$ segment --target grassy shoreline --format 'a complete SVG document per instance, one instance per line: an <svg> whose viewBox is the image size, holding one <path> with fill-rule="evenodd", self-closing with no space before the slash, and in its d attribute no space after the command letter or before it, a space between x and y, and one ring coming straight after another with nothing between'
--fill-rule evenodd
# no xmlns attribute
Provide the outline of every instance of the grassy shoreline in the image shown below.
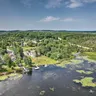
<svg viewBox="0 0 96 96"><path fill-rule="evenodd" d="M46 65L53 65L54 64L59 67L66 68L66 65L71 64L78 64L82 63L82 60L77 60L73 59L71 60L67 60L57 61L46 56L42 56L38 57L32 58L33 64L34 62L33 66L37 66ZM0 77L0 81L8 79L8 78L16 75L17 73L18 75L18 72L14 73L14 71L15 70L19 71L20 67L15 67L14 69L11 73L12 74L1 75ZM96 61L91 59L87 58L87 55L86 58L83 54L83 57L84 59L89 61L90 62L96 62ZM82 71L77 71L80 73L87 73L85 72L81 70ZM85 53L89 55L90 52ZM3 73L2 71L1 73ZM7 71L6 73L8 73ZM91 53L92 53L92 52L91 51ZM94 54L95 54L95 53L94 52ZM91 55L90 54L90 56L91 56ZM90 74L90 73L89 72L89 74Z"/></svg>
<svg viewBox="0 0 96 96"><path fill-rule="evenodd" d="M84 52L82 55L84 59L87 59L89 61L96 62L96 52Z"/></svg>
<svg viewBox="0 0 96 96"><path fill-rule="evenodd" d="M22 74L16 73L10 73L12 74L4 75L0 76L0 81L3 81L9 79L7 78L11 79L13 77L14 80L18 78L21 78L22 76Z"/></svg>

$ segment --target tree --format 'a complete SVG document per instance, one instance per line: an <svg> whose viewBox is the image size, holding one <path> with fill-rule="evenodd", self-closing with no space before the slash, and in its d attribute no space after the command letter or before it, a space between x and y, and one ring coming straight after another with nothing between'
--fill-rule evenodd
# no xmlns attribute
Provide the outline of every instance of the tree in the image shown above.
<svg viewBox="0 0 96 96"><path fill-rule="evenodd" d="M32 61L30 57L25 56L24 59L25 64L31 67L32 67Z"/></svg>
<svg viewBox="0 0 96 96"><path fill-rule="evenodd" d="M8 67L12 67L13 65L12 66L12 61L9 55L7 54L4 55L4 61L6 65L7 63Z"/></svg>
<svg viewBox="0 0 96 96"><path fill-rule="evenodd" d="M19 51L20 53L21 58L23 59L24 55L23 50L24 49L20 47Z"/></svg>

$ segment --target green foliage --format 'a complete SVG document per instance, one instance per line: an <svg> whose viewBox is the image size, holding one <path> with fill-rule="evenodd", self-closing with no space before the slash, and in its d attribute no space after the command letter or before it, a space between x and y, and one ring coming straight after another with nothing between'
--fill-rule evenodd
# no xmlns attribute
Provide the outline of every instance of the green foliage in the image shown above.
<svg viewBox="0 0 96 96"><path fill-rule="evenodd" d="M7 64L10 68L12 66L12 62L10 56L7 54L5 54L4 57L5 64Z"/></svg>
<svg viewBox="0 0 96 96"><path fill-rule="evenodd" d="M5 49L1 48L0 49L0 54L2 55L6 54L6 47Z"/></svg>
<svg viewBox="0 0 96 96"><path fill-rule="evenodd" d="M96 55L95 57L96 49L96 34L84 33L76 32L78 33L72 32L43 32L35 32L31 31L21 32L23 31L19 32L18 31L16 32L9 32L5 34L1 34L0 37L0 57L1 55L0 61L1 64L0 68L4 62L8 67L12 68L10 67L18 66L18 64L22 63L24 65L23 63L25 63L25 65L31 66L32 64L31 59L29 57L25 57L24 55L24 51L29 50L29 51L34 49L37 53L37 54L40 53L39 56L41 55L37 61L37 56L35 61L33 57L35 64L46 64L50 63L53 64L57 62L55 61L61 61L61 60L70 62L69 61L74 58L72 52L76 52L76 53L80 51L82 54L85 53L87 53L84 55L88 56L88 58L96 60ZM8 56L7 49L9 49L13 51L16 58L16 61L13 61L11 58L13 57ZM74 60L71 62L78 64L82 61L76 60L78 61ZM64 67L66 62L64 62L60 65ZM42 55L44 56L46 57L42 57ZM48 57L47 59L45 58ZM35 44L34 42L35 40ZM89 52L91 53L88 53ZM50 58L52 59L49 59Z"/></svg>
<svg viewBox="0 0 96 96"><path fill-rule="evenodd" d="M25 56L24 59L25 64L31 67L32 67L32 59L29 57Z"/></svg>

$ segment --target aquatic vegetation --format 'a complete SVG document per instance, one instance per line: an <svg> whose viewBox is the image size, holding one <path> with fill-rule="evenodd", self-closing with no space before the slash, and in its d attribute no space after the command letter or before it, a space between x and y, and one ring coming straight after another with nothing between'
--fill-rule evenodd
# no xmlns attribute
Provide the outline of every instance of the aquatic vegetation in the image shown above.
<svg viewBox="0 0 96 96"><path fill-rule="evenodd" d="M43 91L40 92L39 95L43 96L45 93L44 89Z"/></svg>
<svg viewBox="0 0 96 96"><path fill-rule="evenodd" d="M81 83L82 85L82 87L96 87L96 83L92 82L94 79L95 78L90 77L86 77L80 80L75 79L77 80L73 80L73 82L77 83Z"/></svg>
<svg viewBox="0 0 96 96"><path fill-rule="evenodd" d="M94 72L88 71L81 70L77 70L75 71L81 74L84 74L89 75L93 73Z"/></svg>
<svg viewBox="0 0 96 96"><path fill-rule="evenodd" d="M82 55L83 59L88 60L89 64L91 62L96 63L96 60L90 59L89 60L88 56L83 56ZM83 55L84 55L84 54L83 53Z"/></svg>
<svg viewBox="0 0 96 96"><path fill-rule="evenodd" d="M8 77L9 76L4 75L2 76L0 76L0 81L6 80Z"/></svg>
<svg viewBox="0 0 96 96"><path fill-rule="evenodd" d="M66 68L66 65L70 64L72 62L65 60L60 63L55 66L57 66L62 68Z"/></svg>
<svg viewBox="0 0 96 96"><path fill-rule="evenodd" d="M72 61L71 59L72 64L79 64L83 62L83 60L77 60L73 59Z"/></svg>
<svg viewBox="0 0 96 96"><path fill-rule="evenodd" d="M24 75L21 74L17 74L19 75L15 75L14 79L13 77L12 80L15 80L20 78ZM11 78L10 77L10 79L11 79Z"/></svg>
<svg viewBox="0 0 96 96"><path fill-rule="evenodd" d="M14 80L22 77L23 75L22 74L12 73L11 74L0 76L0 81L3 81L9 78L10 80ZM15 78L12 78L13 77Z"/></svg>
<svg viewBox="0 0 96 96"><path fill-rule="evenodd" d="M51 92L52 90L54 93L55 89L53 86L53 88L49 88Z"/></svg>
<svg viewBox="0 0 96 96"><path fill-rule="evenodd" d="M16 76L18 74L14 73L12 73L7 76L11 77Z"/></svg>
<svg viewBox="0 0 96 96"><path fill-rule="evenodd" d="M78 83L80 83L80 80L75 79L74 81L73 79L73 82Z"/></svg>

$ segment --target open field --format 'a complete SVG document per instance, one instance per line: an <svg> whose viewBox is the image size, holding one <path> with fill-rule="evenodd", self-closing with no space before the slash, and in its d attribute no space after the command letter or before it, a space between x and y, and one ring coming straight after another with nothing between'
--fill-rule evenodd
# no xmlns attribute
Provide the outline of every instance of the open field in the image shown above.
<svg viewBox="0 0 96 96"><path fill-rule="evenodd" d="M32 60L35 64L39 66L42 65L49 64L47 65L52 64L56 64L57 63L56 60L49 58L45 56L39 56L41 57L32 58Z"/></svg>

